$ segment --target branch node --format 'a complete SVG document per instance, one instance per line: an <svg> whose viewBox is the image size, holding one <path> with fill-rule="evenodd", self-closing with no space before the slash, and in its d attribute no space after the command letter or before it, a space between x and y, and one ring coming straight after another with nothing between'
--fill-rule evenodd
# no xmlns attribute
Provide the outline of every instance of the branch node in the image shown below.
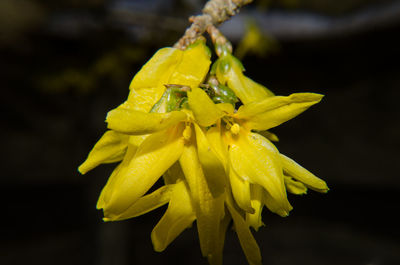
<svg viewBox="0 0 400 265"><path fill-rule="evenodd" d="M198 37L202 35L206 31L209 26L217 26L227 20L231 17L238 13L240 8L244 5L248 4L254 0L209 0L205 5L202 11L202 14L197 16L191 16L188 21L193 24L186 30L184 36L173 46L183 50L196 41Z"/></svg>

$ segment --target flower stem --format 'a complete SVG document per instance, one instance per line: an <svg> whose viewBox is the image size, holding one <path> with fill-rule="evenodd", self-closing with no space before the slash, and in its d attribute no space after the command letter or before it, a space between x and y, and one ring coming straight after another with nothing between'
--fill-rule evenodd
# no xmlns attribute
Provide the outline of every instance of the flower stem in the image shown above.
<svg viewBox="0 0 400 265"><path fill-rule="evenodd" d="M254 0L209 0L205 5L202 11L202 14L200 15L190 17L189 20L192 23L190 27L186 29L185 33L182 37L173 47L177 48L184 50L206 31L209 26L217 26L227 20L231 17L238 13L241 7L252 2Z"/></svg>

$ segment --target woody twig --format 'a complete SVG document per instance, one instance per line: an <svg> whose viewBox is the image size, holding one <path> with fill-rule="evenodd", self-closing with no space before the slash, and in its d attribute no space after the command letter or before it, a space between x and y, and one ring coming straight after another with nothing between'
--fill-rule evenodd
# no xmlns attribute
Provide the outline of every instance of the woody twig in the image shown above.
<svg viewBox="0 0 400 265"><path fill-rule="evenodd" d="M252 2L254 0L209 0L205 5L202 11L202 15L194 16L190 17L189 20L192 24L185 32L184 36L173 46L176 48L185 49L194 42L206 31L208 27L213 26L217 26L219 25L233 16L238 13L241 7Z"/></svg>

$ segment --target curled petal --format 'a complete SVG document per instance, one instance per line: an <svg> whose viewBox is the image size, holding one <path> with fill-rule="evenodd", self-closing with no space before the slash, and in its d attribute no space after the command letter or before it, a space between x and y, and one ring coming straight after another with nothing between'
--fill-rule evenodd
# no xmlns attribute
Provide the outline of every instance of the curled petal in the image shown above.
<svg viewBox="0 0 400 265"><path fill-rule="evenodd" d="M269 97L261 101L254 102L241 106L238 111L234 116L235 118L243 120L244 125L249 129L258 130L267 130L283 123L297 116L311 106L317 103L322 99L323 95L312 93L294 93L287 97L279 96Z"/></svg>
<svg viewBox="0 0 400 265"><path fill-rule="evenodd" d="M261 265L261 257L260 250L257 243L254 238L248 226L242 216L237 212L232 203L232 202L228 201L227 206L231 215L233 219L235 229L239 239L240 244L250 265Z"/></svg>
<svg viewBox="0 0 400 265"><path fill-rule="evenodd" d="M189 193L188 189L183 181L179 181L175 186L172 193L169 195L171 196L169 204L167 210L156 226L154 228L151 234L151 238L155 251L161 252L184 230L190 226L196 218Z"/></svg>
<svg viewBox="0 0 400 265"><path fill-rule="evenodd" d="M203 130L195 123L196 140L198 157L203 169L204 175L206 179L209 188L214 197L216 197L224 192L226 183L225 182L225 172L223 164L219 160L210 145Z"/></svg>
<svg viewBox="0 0 400 265"><path fill-rule="evenodd" d="M192 142L185 146L184 150L180 159L181 166L189 186L196 213L199 238L202 255L206 257L210 255L213 255L217 247L216 245L218 241L220 222L224 214L224 193L217 197L213 196L207 182L202 169L193 140Z"/></svg>
<svg viewBox="0 0 400 265"><path fill-rule="evenodd" d="M240 178L232 168L231 168L229 172L229 177L232 190L232 193L235 200L239 207L245 211L251 213L255 213L255 211L252 207L251 198L250 187L250 183L247 181Z"/></svg>
<svg viewBox="0 0 400 265"><path fill-rule="evenodd" d="M240 177L252 183L262 186L271 195L282 210L287 213L290 211L291 207L287 199L284 183L282 167L279 157L279 153L271 142L260 135L253 133L239 135L232 143L229 150L229 157L232 167Z"/></svg>
<svg viewBox="0 0 400 265"><path fill-rule="evenodd" d="M108 124L108 128L113 130L127 134L133 135L137 135L148 134L163 130L180 122L186 119L186 113L179 111L174 111L166 113L150 113L139 111L134 110L130 108L129 104L124 104L108 113L106 120Z"/></svg>
<svg viewBox="0 0 400 265"><path fill-rule="evenodd" d="M184 141L182 137L182 126L177 125L167 130L156 133L147 137L139 147L135 155L129 163L125 170L119 173L120 175L114 185L112 194L108 202L106 202L103 208L106 216L112 214L117 215L122 213L130 206L135 203L137 199L145 194L148 190L166 170L174 164L178 160L182 153L183 149Z"/></svg>
<svg viewBox="0 0 400 265"><path fill-rule="evenodd" d="M251 205L254 210L255 210L254 213L246 213L246 223L257 231L260 227L264 225L262 221L262 210L264 206L264 202L263 195L265 192L262 187L258 185L252 184L250 188L251 190Z"/></svg>
<svg viewBox="0 0 400 265"><path fill-rule="evenodd" d="M126 171L140 144L147 137L143 136L130 136L129 139L127 151L122 161L112 173L108 180L99 197L96 208L101 210L106 205L114 191L114 187L118 179L125 174L124 172Z"/></svg>
<svg viewBox="0 0 400 265"><path fill-rule="evenodd" d="M282 208L281 203L281 202L272 197L269 192L264 190L263 195L263 200L265 204L270 211L275 213L281 216L281 217L285 217L289 215L289 211L292 210L292 207L289 203L289 208L285 209Z"/></svg>
<svg viewBox="0 0 400 265"><path fill-rule="evenodd" d="M286 176L284 177L285 181L285 184L287 191L293 194L298 195L302 195L307 193L307 187L301 182L295 180L291 177Z"/></svg>
<svg viewBox="0 0 400 265"><path fill-rule="evenodd" d="M282 163L284 171L290 176L299 181L303 183L308 187L316 191L321 192L327 192L329 189L325 181L317 177L313 174L298 164L293 160L286 156L282 154L280 154L280 159Z"/></svg>
<svg viewBox="0 0 400 265"><path fill-rule="evenodd" d="M193 112L194 117L195 117L198 124L205 127L210 126L216 123L218 119L224 116L224 114L202 89L198 88L194 88L188 92L188 101L190 108Z"/></svg>
<svg viewBox="0 0 400 265"><path fill-rule="evenodd" d="M123 220L139 216L146 213L151 211L169 202L172 193L174 189L177 184L168 185L164 186L153 192L138 199L136 203L132 204L127 210L122 213L118 215L114 215L106 216L102 219L105 221L112 221Z"/></svg>
<svg viewBox="0 0 400 265"><path fill-rule="evenodd" d="M78 169L81 174L84 174L96 167L102 163L110 163L117 162L123 159L128 145L128 140L129 136L113 131L107 131L100 139L95 145L89 154L86 160Z"/></svg>

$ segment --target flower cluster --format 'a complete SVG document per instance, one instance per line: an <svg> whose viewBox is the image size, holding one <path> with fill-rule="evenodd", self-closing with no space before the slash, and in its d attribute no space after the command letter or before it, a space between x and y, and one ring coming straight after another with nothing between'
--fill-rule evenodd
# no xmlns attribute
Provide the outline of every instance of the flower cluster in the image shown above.
<svg viewBox="0 0 400 265"><path fill-rule="evenodd" d="M245 76L240 62L226 49L218 53L219 57L211 67L210 52L204 41L200 40L183 51L173 48L162 48L152 57L135 76L130 86L130 93L126 102L108 113L106 120L109 129L96 144L85 162L78 168L82 175L102 163L120 162L110 177L99 198L97 208L104 210L104 221L124 220L144 214L168 203L166 212L150 234L155 251L162 251L184 230L196 221L202 255L208 258L209 264L222 264L222 254L225 232L232 222L249 264L261 264L260 250L249 228L257 230L263 225L261 218L263 206L282 216L287 216L292 207L288 201L286 192L305 194L308 188L321 192L328 191L326 183L277 150L271 141L277 141L277 136L268 130L296 116L321 100L322 95L311 93L297 93L286 96L276 96L266 88ZM161 176L166 184L152 192L148 192Z"/></svg>

